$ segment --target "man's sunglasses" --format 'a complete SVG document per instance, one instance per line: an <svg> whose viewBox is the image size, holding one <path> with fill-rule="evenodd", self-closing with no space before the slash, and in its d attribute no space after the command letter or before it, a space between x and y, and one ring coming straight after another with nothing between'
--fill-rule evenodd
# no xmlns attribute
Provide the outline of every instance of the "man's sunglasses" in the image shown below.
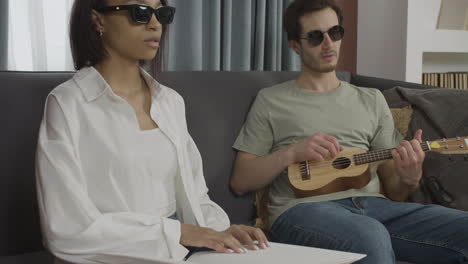
<svg viewBox="0 0 468 264"><path fill-rule="evenodd" d="M340 25L336 25L332 27L327 31L323 32L319 30L316 30L308 32L306 36L299 39L304 39L308 40L309 45L313 47L319 46L323 41L324 39L324 34L327 33L332 41L338 41L342 39L344 35L344 28Z"/></svg>
<svg viewBox="0 0 468 264"><path fill-rule="evenodd" d="M146 5L141 5L135 4L133 5L129 5L109 6L97 9L97 11L102 12L110 12L126 10L130 12L132 20L136 23L141 24L148 24L154 14L159 22L163 25L171 24L173 20L176 8L168 6L162 6L155 9L151 7Z"/></svg>

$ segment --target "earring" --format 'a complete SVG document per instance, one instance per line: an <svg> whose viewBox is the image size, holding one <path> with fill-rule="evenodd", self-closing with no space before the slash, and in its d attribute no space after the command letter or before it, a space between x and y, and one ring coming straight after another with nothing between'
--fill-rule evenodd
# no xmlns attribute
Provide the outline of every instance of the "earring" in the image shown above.
<svg viewBox="0 0 468 264"><path fill-rule="evenodd" d="M101 29L99 35L101 38L103 35L103 31Z"/></svg>

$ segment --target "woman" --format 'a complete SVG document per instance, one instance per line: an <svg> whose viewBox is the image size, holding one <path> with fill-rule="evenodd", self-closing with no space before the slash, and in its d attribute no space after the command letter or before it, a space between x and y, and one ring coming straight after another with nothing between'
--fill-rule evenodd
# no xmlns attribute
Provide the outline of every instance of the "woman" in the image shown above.
<svg viewBox="0 0 468 264"><path fill-rule="evenodd" d="M43 234L47 248L60 259L78 263L97 263L96 258L103 254L158 259L183 259L188 252L187 247L206 247L221 252L245 252L244 244L253 249L257 248L253 241L257 239L259 247L264 248L269 244L260 229L244 226L230 226L226 212L209 199L202 171L200 154L187 131L183 99L173 90L157 83L151 76L139 67L139 61L154 59L162 42L163 32L174 16L175 9L167 6L165 0L75 0L71 18L70 31L71 46L77 72L72 79L55 88L48 97L39 136L37 155L37 183Z"/></svg>

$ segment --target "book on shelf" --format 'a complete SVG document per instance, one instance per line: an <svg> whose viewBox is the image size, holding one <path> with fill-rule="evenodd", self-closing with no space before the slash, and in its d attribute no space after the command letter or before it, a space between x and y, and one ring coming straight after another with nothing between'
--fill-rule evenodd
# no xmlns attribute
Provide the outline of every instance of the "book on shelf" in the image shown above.
<svg viewBox="0 0 468 264"><path fill-rule="evenodd" d="M468 8L466 8L465 17L464 30L468 30Z"/></svg>
<svg viewBox="0 0 468 264"><path fill-rule="evenodd" d="M468 72L449 72L445 73L423 73L422 80L422 84L427 85L446 88L459 89L464 90L468 90Z"/></svg>

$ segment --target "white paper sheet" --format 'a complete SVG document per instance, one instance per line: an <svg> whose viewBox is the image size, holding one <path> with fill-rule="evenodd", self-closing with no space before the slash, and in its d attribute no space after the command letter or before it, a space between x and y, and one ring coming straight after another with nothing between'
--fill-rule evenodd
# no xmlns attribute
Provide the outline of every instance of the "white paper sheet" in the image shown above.
<svg viewBox="0 0 468 264"><path fill-rule="evenodd" d="M317 264L347 264L352 263L365 257L367 255L336 251L316 248L274 243L270 242L270 248L257 250L258 251L249 251L244 254L235 254L237 253L226 254L218 253L211 251L200 252L196 253L189 258L189 261L193 263L208 264L240 264L257 264L261 263L270 264L282 264L286 263L297 264L308 264L312 263Z"/></svg>
<svg viewBox="0 0 468 264"><path fill-rule="evenodd" d="M103 254L93 257L92 260L104 263L121 264L211 264L257 264L261 263L270 264L282 264L286 263L299 264L350 264L365 257L367 255L315 248L291 245L269 242L270 248L264 249L260 249L256 251L250 249L247 253L241 254L233 253L229 254L223 253L217 253L213 251L206 251L195 253L186 261L162 260L157 261L143 258L135 257L108 255Z"/></svg>

